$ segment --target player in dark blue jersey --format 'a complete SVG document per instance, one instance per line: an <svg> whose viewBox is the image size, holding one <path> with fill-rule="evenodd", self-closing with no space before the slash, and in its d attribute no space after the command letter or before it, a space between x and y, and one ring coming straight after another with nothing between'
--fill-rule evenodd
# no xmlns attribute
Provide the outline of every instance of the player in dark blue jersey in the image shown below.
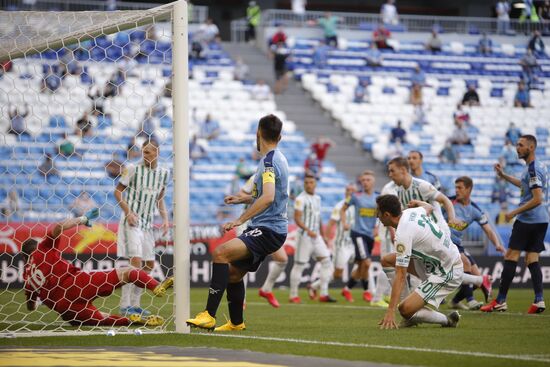
<svg viewBox="0 0 550 367"><path fill-rule="evenodd" d="M288 190L288 164L286 158L277 148L281 138L282 124L279 118L273 115L268 115L260 119L257 131L257 149L263 157L260 161L255 175L252 195L231 195L225 198L225 204L251 204L237 220L224 224L224 230L228 231L250 220L249 227L239 236L217 247L212 254L212 275L206 309L187 321L189 326L211 330L215 328L216 322L215 316L223 295L226 289L230 319L227 323L215 329L217 331L233 331L244 330L243 305L245 294L245 287L242 279L249 272L255 272L267 255L277 251L285 243L288 227L287 212Z"/></svg>
<svg viewBox="0 0 550 367"><path fill-rule="evenodd" d="M419 151L413 150L408 153L407 159L411 172L411 174L413 177L421 179L430 183L438 190L442 189L441 188L441 184L437 176L430 172L423 169L423 154Z"/></svg>
<svg viewBox="0 0 550 367"><path fill-rule="evenodd" d="M471 223L475 222L480 225L487 236L495 246L498 252L504 253L505 251L500 239L491 226L486 214L470 199L473 187L473 180L469 177L463 176L455 179L455 188L456 196L450 198L454 206L456 218L464 224L460 228L457 226L450 226L451 236L452 241L458 248L461 255L465 273L481 276L481 273L474 259L462 245L463 232ZM473 289L471 284L462 284L461 288L456 294L451 302L451 308L477 310L483 305L473 297ZM460 303L463 299L466 299L467 305Z"/></svg>
<svg viewBox="0 0 550 367"><path fill-rule="evenodd" d="M526 252L525 260L530 272L535 296L533 304L528 308L528 313L539 313L545 311L545 303L543 297L543 286L542 273L539 262L539 253L545 249L544 242L549 220L548 206L548 170L541 162L536 160L537 139L531 135L522 135L517 142L516 149L519 158L526 162L526 168L522 175L519 179L505 173L502 166L497 163L495 169L497 175L521 189L521 194L519 206L505 215L506 221L516 217L506 254L498 296L489 304L480 309L486 312L507 310L506 298L508 290L516 273L517 263L522 251Z"/></svg>

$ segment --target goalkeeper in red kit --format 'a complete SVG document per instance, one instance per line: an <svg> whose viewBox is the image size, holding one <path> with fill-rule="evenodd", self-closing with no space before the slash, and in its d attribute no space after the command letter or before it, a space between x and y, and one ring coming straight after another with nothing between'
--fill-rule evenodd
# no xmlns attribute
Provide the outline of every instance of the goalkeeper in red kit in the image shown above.
<svg viewBox="0 0 550 367"><path fill-rule="evenodd" d="M148 289L158 296L164 296L167 289L173 285L173 278L171 277L160 283L141 270L129 267L103 271L86 272L81 270L62 258L61 252L57 247L57 242L64 231L79 225L85 225L91 227L91 222L99 216L99 209L95 208L89 211L83 217L68 219L58 223L48 233L45 239L40 243L32 238L25 241L22 246L22 252L26 258L26 263L24 273L25 291L27 302L27 309L31 311L36 309L38 298L45 305L60 314L62 319L73 325L106 326L126 326L132 324L139 324L149 326L157 326L162 325L164 321L162 317L154 315L146 317L139 315L132 315L128 317L106 314L100 311L92 303L98 297L105 297L111 295L116 288L128 283L132 283L139 287Z"/></svg>

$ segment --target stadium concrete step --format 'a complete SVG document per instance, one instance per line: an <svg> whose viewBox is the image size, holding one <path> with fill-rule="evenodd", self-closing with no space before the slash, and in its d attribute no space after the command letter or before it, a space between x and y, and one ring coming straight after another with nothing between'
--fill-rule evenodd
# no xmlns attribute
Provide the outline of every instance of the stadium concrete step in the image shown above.
<svg viewBox="0 0 550 367"><path fill-rule="evenodd" d="M275 101L278 109L285 112L288 119L295 122L299 130L303 132L306 138L311 142L321 135L328 137L334 141L335 145L329 152L327 158L336 165L337 170L346 174L348 178L355 178L358 173L366 169L374 170L377 177L385 177L385 171L384 166L372 159L371 155L364 152L360 145L349 136L312 98L307 92L302 89L300 83L291 79L287 90L281 95L275 95ZM249 74L252 79L263 79L273 87L274 81L273 61L268 58L260 49L248 44L240 43L224 43L224 49L234 59L240 57L249 67ZM383 180L378 180L377 189L382 186Z"/></svg>

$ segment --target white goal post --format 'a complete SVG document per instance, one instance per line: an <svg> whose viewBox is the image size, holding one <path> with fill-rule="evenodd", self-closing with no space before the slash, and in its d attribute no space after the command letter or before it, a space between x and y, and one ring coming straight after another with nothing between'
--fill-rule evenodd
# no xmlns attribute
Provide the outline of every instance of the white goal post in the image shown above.
<svg viewBox="0 0 550 367"><path fill-rule="evenodd" d="M173 243L173 252L156 253L157 258L170 255L169 265L161 264L162 277L172 273L175 277L174 290L161 305L148 294L153 311L163 312L166 323L161 327L143 328L144 332L167 332L190 333L184 321L189 318L190 290L189 190L190 172L189 156L188 47L188 10L186 0L178 1L147 10L105 12L101 11L65 12L0 11L0 171L4 177L0 183L0 200L10 204L12 192L17 199L17 207L2 209L0 233L5 234L27 225L28 233L37 236L34 227L70 216L69 200L79 198L76 192L87 192L98 204L102 215L87 234L70 234L82 238L71 260L84 268L86 264L78 256L86 253L87 239L102 236L116 248L116 240L112 237L121 214L111 196L120 176L110 176L108 163L100 167L109 147L128 154L145 138L158 137L164 144L159 161L171 170L170 201L166 204L171 209L172 237L155 232L156 237ZM74 327L43 305L38 307L39 317L27 317L22 291L13 288L2 279L0 299L9 299L9 303L0 304L0 337L106 333L110 326ZM21 283L23 268L14 243L10 238L12 260L8 267L14 275L14 283ZM45 173L43 164L34 163L41 148L46 161L53 150L62 158ZM117 302L97 299L96 306L103 312L118 314L118 296L113 295ZM121 73L122 82L112 87L105 70ZM73 152L63 153L58 139L61 133L64 142L72 144ZM125 155L120 161L121 170L136 163ZM65 50L69 50L72 66L61 60ZM137 30L146 36L138 41L132 40L132 34ZM152 37L160 37L150 44L148 26L155 26ZM90 119L89 125L79 126L83 116ZM92 87L104 88L97 96L91 92ZM1 69L9 63L13 71L3 73ZM111 256L109 265L118 266L117 259ZM97 129L92 137L85 136L90 129ZM135 145L125 144L130 135ZM115 42L126 37L129 44ZM105 96L108 86L114 96ZM77 60L77 52L88 56ZM52 72L60 64L63 72ZM120 328L120 332L130 332L132 328ZM71 141L73 128L78 137ZM148 131L147 123L154 127L154 131ZM113 183L111 192L108 184L110 177Z"/></svg>

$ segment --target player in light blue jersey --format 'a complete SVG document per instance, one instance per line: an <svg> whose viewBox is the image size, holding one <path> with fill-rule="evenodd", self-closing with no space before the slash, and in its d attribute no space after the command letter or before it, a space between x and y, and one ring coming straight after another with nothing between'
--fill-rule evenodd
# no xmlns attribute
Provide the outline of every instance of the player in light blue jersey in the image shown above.
<svg viewBox="0 0 550 367"><path fill-rule="evenodd" d="M518 157L526 162L526 168L520 179L506 174L500 164L495 165L496 174L521 189L521 196L519 206L505 215L507 221L516 216L506 254L498 296L489 304L480 309L486 312L507 310L506 298L508 290L516 273L517 263L522 251L526 252L525 260L530 272L535 296L533 304L528 308L528 313L539 313L545 311L545 303L543 297L543 284L542 273L539 262L539 253L545 249L544 240L548 226L549 216L547 208L548 198L548 170L541 162L536 160L537 139L531 135L523 135L518 140L516 146Z"/></svg>
<svg viewBox="0 0 550 367"><path fill-rule="evenodd" d="M252 195L230 195L225 198L226 204L251 204L237 220L224 224L224 231L228 231L250 220L250 225L241 235L217 247L212 254L212 275L206 309L187 321L188 326L217 331L233 331L244 330L243 305L245 293L243 278L248 272L255 272L266 257L282 247L286 239L288 227L287 212L288 190L288 164L286 158L277 148L281 138L282 124L279 118L273 115L267 115L260 119L257 131L257 149L263 157L260 161L255 176ZM230 320L225 324L217 328L215 316L226 288Z"/></svg>
<svg viewBox="0 0 550 367"><path fill-rule="evenodd" d="M472 179L466 175L455 179L455 190L456 196L450 198L453 204L456 217L464 224L460 227L456 226L450 226L451 236L452 242L458 247L462 260L465 274L470 274L484 277L481 288L483 292L488 292L491 280L488 275L482 275L474 259L462 245L463 232L470 224L475 222L479 224L487 236L499 252L504 253L505 251L500 239L489 223L487 216L479 207L479 206L470 199L474 184ZM477 310L483 305L473 297L473 289L471 284L462 284L460 289L455 295L451 302L451 307L457 309L462 309ZM462 299L467 299L467 305L460 303Z"/></svg>
<svg viewBox="0 0 550 367"><path fill-rule="evenodd" d="M416 178L421 179L428 182L434 186L438 192L441 188L441 184L437 176L430 172L423 169L423 154L419 151L413 150L409 152L407 158L411 171L411 175Z"/></svg>
<svg viewBox="0 0 550 367"><path fill-rule="evenodd" d="M366 302L371 302L373 297L368 287L368 281L369 277L368 273L371 262L370 258L372 254L377 220L376 211L376 198L379 194L374 191L375 179L374 172L370 171L364 171L359 178L362 188L362 192L357 192L348 197L345 202L340 211L341 222L345 230L349 230L350 227L346 219L346 212L350 206L354 206L355 214L355 222L350 234L355 247L355 261L359 267L356 273L361 280L364 289L363 298ZM358 280L351 275L347 284L342 291L342 295L348 300L352 299L350 290L354 287Z"/></svg>

